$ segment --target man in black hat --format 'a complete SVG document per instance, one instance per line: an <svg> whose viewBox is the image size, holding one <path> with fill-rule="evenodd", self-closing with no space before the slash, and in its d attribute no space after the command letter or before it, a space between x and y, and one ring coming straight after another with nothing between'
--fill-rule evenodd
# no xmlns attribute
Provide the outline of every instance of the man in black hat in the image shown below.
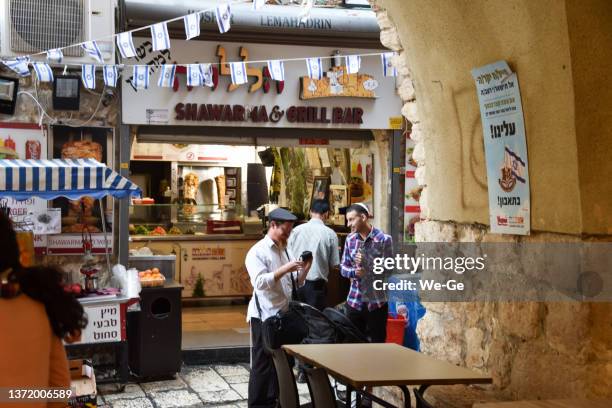
<svg viewBox="0 0 612 408"><path fill-rule="evenodd" d="M271 356L265 352L262 336L262 322L279 312L287 310L291 296L293 284L298 288L302 286L310 268L311 262L305 263L296 259L287 247L287 241L297 217L285 209L277 208L269 213L269 228L266 236L252 247L247 254L245 262L254 291L248 308L247 319L250 323L251 331L251 370L249 379L248 402L248 407L276 407L279 392L277 377Z"/></svg>

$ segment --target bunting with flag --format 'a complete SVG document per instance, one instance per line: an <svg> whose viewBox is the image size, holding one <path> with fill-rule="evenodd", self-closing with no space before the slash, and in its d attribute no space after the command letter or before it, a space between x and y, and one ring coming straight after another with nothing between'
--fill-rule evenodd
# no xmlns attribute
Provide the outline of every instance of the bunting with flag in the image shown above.
<svg viewBox="0 0 612 408"><path fill-rule="evenodd" d="M83 65L82 66L82 76L81 74L83 85L84 83L85 88L91 89L95 89L95 65L91 64L85 64Z"/></svg>
<svg viewBox="0 0 612 408"><path fill-rule="evenodd" d="M266 2L266 0L253 0L253 8L254 10L258 10L263 7Z"/></svg>
<svg viewBox="0 0 612 408"><path fill-rule="evenodd" d="M48 64L44 63L40 63L36 62L38 63L32 63L34 69L36 73L38 81L41 82L52 82L54 77L53 78L53 73L51 68Z"/></svg>
<svg viewBox="0 0 612 408"><path fill-rule="evenodd" d="M214 86L212 64L199 64L200 69L200 73L202 80L204 86L207 86L212 88Z"/></svg>
<svg viewBox="0 0 612 408"><path fill-rule="evenodd" d="M184 17L184 24L185 28L186 40L189 40L196 37L200 36L200 22L201 18L200 13L192 13Z"/></svg>
<svg viewBox="0 0 612 408"><path fill-rule="evenodd" d="M57 48L56 49L52 49L47 51L46 53L47 59L49 62L56 63L61 63L63 59L63 53L61 49Z"/></svg>
<svg viewBox="0 0 612 408"><path fill-rule="evenodd" d="M391 60L392 58L395 54L394 52L389 52L381 54L381 60L382 64L383 76L388 77L393 77L397 76L397 71L393 65Z"/></svg>
<svg viewBox="0 0 612 408"><path fill-rule="evenodd" d="M161 65L161 68L158 81L158 87L172 87L174 83L176 69L176 65Z"/></svg>
<svg viewBox="0 0 612 408"><path fill-rule="evenodd" d="M310 78L319 80L323 78L323 70L321 58L308 58L306 61L308 73L308 75Z"/></svg>
<svg viewBox="0 0 612 408"><path fill-rule="evenodd" d="M137 89L147 89L149 86L149 67L146 65L133 65L133 75L132 82L133 86Z"/></svg>
<svg viewBox="0 0 612 408"><path fill-rule="evenodd" d="M29 62L18 60L19 59L15 60L3 61L3 62L8 68L12 70L20 76L22 77L29 76L30 74L28 63Z"/></svg>
<svg viewBox="0 0 612 408"><path fill-rule="evenodd" d="M356 74L359 72L361 61L361 57L358 55L349 55L345 57L346 59L347 74Z"/></svg>
<svg viewBox="0 0 612 408"><path fill-rule="evenodd" d="M158 23L151 26L151 30L153 45L153 50L156 51L170 49L170 40L166 22L161 22L163 23Z"/></svg>
<svg viewBox="0 0 612 408"><path fill-rule="evenodd" d="M116 87L116 85L118 78L118 71L117 66L113 65L104 65L103 70L104 80L105 86L112 87Z"/></svg>
<svg viewBox="0 0 612 408"><path fill-rule="evenodd" d="M123 58L130 58L136 56L136 52L134 46L131 32L124 32L117 35L117 39L116 42L119 49L120 53Z"/></svg>
<svg viewBox="0 0 612 408"><path fill-rule="evenodd" d="M244 62L235 62L229 64L231 73L231 80L233 84L238 85L244 84L248 82L248 79L246 70L246 66Z"/></svg>
<svg viewBox="0 0 612 408"><path fill-rule="evenodd" d="M187 86L191 86L194 87L198 86L202 86L202 77L199 64L190 64L188 65L187 66Z"/></svg>
<svg viewBox="0 0 612 408"><path fill-rule="evenodd" d="M267 62L267 66L270 73L271 78L277 81L284 81L285 74L284 73L284 65L283 61L279 60L272 60Z"/></svg>
<svg viewBox="0 0 612 408"><path fill-rule="evenodd" d="M88 55L99 63L103 63L104 62L101 51L100 50L96 42L94 41L90 41L86 42L81 45L84 50Z"/></svg>
<svg viewBox="0 0 612 408"><path fill-rule="evenodd" d="M227 3L222 5L218 5L216 9L216 18L219 30L222 34L230 30L231 22L231 8L229 3Z"/></svg>

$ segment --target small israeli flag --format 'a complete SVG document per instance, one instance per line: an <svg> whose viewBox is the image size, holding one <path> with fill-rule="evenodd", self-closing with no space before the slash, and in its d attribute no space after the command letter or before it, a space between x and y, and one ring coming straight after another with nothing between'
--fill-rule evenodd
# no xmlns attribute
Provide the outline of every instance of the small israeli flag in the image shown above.
<svg viewBox="0 0 612 408"><path fill-rule="evenodd" d="M163 50L170 49L170 40L166 22L161 22L163 23L158 23L151 26L151 30L153 45L153 51L159 51Z"/></svg>
<svg viewBox="0 0 612 408"><path fill-rule="evenodd" d="M104 63L103 57L101 52L96 42L94 41L89 41L82 44L82 48L86 51L87 54L98 62L100 63Z"/></svg>
<svg viewBox="0 0 612 408"><path fill-rule="evenodd" d="M212 88L214 86L213 77L213 72L212 65L210 64L199 64L201 77L204 85Z"/></svg>
<svg viewBox="0 0 612 408"><path fill-rule="evenodd" d="M63 54L61 48L56 48L58 49L52 49L47 51L47 59L49 62L58 63L62 62L63 58Z"/></svg>
<svg viewBox="0 0 612 408"><path fill-rule="evenodd" d="M323 71L322 62L320 58L310 58L306 60L306 61L308 72L308 76L313 79L322 79L323 75Z"/></svg>
<svg viewBox="0 0 612 408"><path fill-rule="evenodd" d="M253 0L253 10L257 10L261 8L265 4L266 0Z"/></svg>
<svg viewBox="0 0 612 408"><path fill-rule="evenodd" d="M200 36L200 22L201 16L198 12L184 16L184 22L186 37L186 41L196 37Z"/></svg>
<svg viewBox="0 0 612 408"><path fill-rule="evenodd" d="M346 56L346 60L347 74L354 74L358 73L359 69L360 69L361 57L357 55L348 55L350 56Z"/></svg>
<svg viewBox="0 0 612 408"><path fill-rule="evenodd" d="M20 60L9 60L7 61L3 61L4 64L20 76L24 77L25 76L29 76L30 74L28 63L28 62Z"/></svg>
<svg viewBox="0 0 612 408"><path fill-rule="evenodd" d="M176 65L161 65L161 69L158 81L158 87L172 87L174 83L176 69Z"/></svg>
<svg viewBox="0 0 612 408"><path fill-rule="evenodd" d="M267 66L270 73L272 79L278 81L284 81L284 65L283 61L279 60L272 60L267 62Z"/></svg>
<svg viewBox="0 0 612 408"><path fill-rule="evenodd" d="M53 73L51 68L48 64L44 63L34 63L32 64L37 75L37 78L39 82L52 82L53 80Z"/></svg>
<svg viewBox="0 0 612 408"><path fill-rule="evenodd" d="M82 81L86 89L95 89L96 85L95 80L95 65L91 64L83 64L82 67Z"/></svg>
<svg viewBox="0 0 612 408"><path fill-rule="evenodd" d="M187 86L202 86L202 76L200 70L200 64L188 64L187 67Z"/></svg>
<svg viewBox="0 0 612 408"><path fill-rule="evenodd" d="M231 73L231 80L233 84L238 85L244 84L248 82L248 79L246 70L246 66L244 62L235 62L229 64Z"/></svg>
<svg viewBox="0 0 612 408"><path fill-rule="evenodd" d="M228 3L222 5L218 5L216 9L216 18L220 33L224 33L230 30L231 12L230 4Z"/></svg>
<svg viewBox="0 0 612 408"><path fill-rule="evenodd" d="M119 49L120 53L123 58L130 58L136 56L136 52L134 46L132 38L132 34L133 33L129 32L118 33L116 42Z"/></svg>
<svg viewBox="0 0 612 408"><path fill-rule="evenodd" d="M136 89L147 89L149 86L149 69L148 65L133 65L133 74L132 83Z"/></svg>
<svg viewBox="0 0 612 408"><path fill-rule="evenodd" d="M118 78L118 73L117 66L113 65L104 65L103 70L105 86L114 87L116 87L116 85Z"/></svg>
<svg viewBox="0 0 612 408"><path fill-rule="evenodd" d="M394 52L389 52L381 54L382 68L383 72L383 76L388 77L393 77L397 76L397 70L394 68L392 64L391 59L395 54Z"/></svg>

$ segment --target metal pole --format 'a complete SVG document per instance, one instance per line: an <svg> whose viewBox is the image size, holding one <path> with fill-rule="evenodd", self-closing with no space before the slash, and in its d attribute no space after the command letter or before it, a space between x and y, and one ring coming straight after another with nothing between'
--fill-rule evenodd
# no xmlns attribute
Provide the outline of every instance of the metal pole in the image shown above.
<svg viewBox="0 0 612 408"><path fill-rule="evenodd" d="M98 202L99 202L100 212L102 223L102 227L104 235L105 247L105 253L106 261L109 275L109 279L112 275L110 258L108 243L107 231L106 226L106 222L103 205L102 200L103 199L99 199Z"/></svg>

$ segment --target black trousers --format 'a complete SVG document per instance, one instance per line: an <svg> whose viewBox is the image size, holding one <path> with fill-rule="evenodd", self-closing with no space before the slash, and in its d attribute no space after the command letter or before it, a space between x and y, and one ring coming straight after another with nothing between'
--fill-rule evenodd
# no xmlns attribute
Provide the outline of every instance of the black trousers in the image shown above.
<svg viewBox="0 0 612 408"><path fill-rule="evenodd" d="M248 407L257 408L262 407L271 408L276 407L277 401L279 394L278 382L274 365L271 356L265 350L262 335L262 321L252 317L250 322L251 328L252 345L251 350L251 370L249 378L248 395Z"/></svg>
<svg viewBox="0 0 612 408"><path fill-rule="evenodd" d="M346 304L346 310L347 316L352 323L374 343L384 343L386 340L386 327L388 315L388 304L386 303L381 307L371 311L368 310L367 304L363 304L362 310L357 310Z"/></svg>
<svg viewBox="0 0 612 408"><path fill-rule="evenodd" d="M303 286L298 289L298 296L301 301L310 305L316 308L321 311L327 306L327 283L324 279L314 280L315 281L306 280Z"/></svg>

